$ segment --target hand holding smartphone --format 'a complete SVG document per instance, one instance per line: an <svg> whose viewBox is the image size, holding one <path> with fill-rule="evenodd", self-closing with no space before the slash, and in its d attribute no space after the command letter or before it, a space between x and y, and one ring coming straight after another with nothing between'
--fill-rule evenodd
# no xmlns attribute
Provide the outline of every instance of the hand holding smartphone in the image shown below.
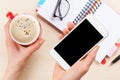
<svg viewBox="0 0 120 80"><path fill-rule="evenodd" d="M85 18L76 26L75 27L71 32L70 30L70 33L66 35L63 39L59 41L57 45L51 49L50 53L65 70L69 69L70 67L71 66L77 61L83 58L94 46L98 44L107 36L107 31L103 28L103 24L102 26L93 15L90 15Z"/></svg>

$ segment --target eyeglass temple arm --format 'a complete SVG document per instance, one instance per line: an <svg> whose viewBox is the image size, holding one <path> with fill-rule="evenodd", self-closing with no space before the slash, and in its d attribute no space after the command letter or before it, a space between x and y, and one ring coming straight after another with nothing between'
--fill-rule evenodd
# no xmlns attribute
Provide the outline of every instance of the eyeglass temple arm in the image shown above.
<svg viewBox="0 0 120 80"><path fill-rule="evenodd" d="M58 0L53 13L53 17L56 17L55 12L56 14L57 8L58 7L61 0Z"/></svg>
<svg viewBox="0 0 120 80"><path fill-rule="evenodd" d="M62 16L60 9L61 0L60 1L58 7L59 14L60 18L59 16L60 20L64 19L60 16Z"/></svg>

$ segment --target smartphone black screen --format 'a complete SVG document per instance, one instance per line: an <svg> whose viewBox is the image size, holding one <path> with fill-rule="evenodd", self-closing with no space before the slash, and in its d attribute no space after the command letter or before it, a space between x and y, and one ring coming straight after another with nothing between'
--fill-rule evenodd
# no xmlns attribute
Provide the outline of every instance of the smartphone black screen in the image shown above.
<svg viewBox="0 0 120 80"><path fill-rule="evenodd" d="M61 42L54 48L63 59L71 66L79 59L88 51L97 43L104 37L93 27L93 25L86 19L76 28Z"/></svg>

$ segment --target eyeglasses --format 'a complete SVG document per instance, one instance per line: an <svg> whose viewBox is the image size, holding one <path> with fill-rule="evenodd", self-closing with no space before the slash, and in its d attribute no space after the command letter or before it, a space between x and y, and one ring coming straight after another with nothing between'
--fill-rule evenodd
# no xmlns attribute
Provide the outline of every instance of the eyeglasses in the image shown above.
<svg viewBox="0 0 120 80"><path fill-rule="evenodd" d="M60 19L61 20L63 20L64 16L65 18L68 13L70 8L70 2L69 4L68 0L58 0L55 8L53 14L54 19L56 17Z"/></svg>

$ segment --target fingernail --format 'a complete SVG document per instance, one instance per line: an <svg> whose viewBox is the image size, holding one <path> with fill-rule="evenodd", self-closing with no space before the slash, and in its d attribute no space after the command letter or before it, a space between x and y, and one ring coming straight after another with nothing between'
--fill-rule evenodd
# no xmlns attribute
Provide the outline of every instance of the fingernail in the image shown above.
<svg viewBox="0 0 120 80"><path fill-rule="evenodd" d="M40 42L40 44L44 44L42 43L46 40L42 39Z"/></svg>
<svg viewBox="0 0 120 80"><path fill-rule="evenodd" d="M96 46L93 50L93 52L97 52L99 50L99 46Z"/></svg>
<svg viewBox="0 0 120 80"><path fill-rule="evenodd" d="M60 40L64 35L61 33L60 35L59 33L58 39Z"/></svg>

